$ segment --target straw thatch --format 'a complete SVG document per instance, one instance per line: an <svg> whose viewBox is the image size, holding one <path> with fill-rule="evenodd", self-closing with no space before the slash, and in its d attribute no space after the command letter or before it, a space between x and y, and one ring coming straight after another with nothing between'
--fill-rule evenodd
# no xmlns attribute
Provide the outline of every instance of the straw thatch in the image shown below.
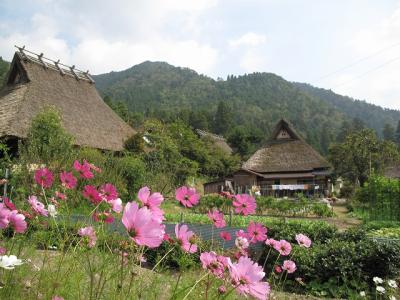
<svg viewBox="0 0 400 300"><path fill-rule="evenodd" d="M270 139L265 146L257 151L243 164L243 168L249 170L259 173L295 172L313 171L317 169L328 169L332 167L322 156L303 140L299 134L294 129L289 122L282 119L278 123L275 128Z"/></svg>
<svg viewBox="0 0 400 300"><path fill-rule="evenodd" d="M196 129L197 134L202 138L209 139L213 144L216 147L220 149L226 153L230 155L233 151L231 147L227 143L225 138L221 136L205 131L204 130Z"/></svg>
<svg viewBox="0 0 400 300"><path fill-rule="evenodd" d="M117 151L122 150L124 141L134 134L134 130L129 126L109 107L103 101L97 91L93 81L88 73L78 72L72 70L61 70L55 65L46 64L34 57L18 51L14 56L5 86L0 93L0 137L7 136L21 138L25 138L33 118L43 109L50 106L56 107L60 112L64 128L74 136L76 144L100 149Z"/></svg>

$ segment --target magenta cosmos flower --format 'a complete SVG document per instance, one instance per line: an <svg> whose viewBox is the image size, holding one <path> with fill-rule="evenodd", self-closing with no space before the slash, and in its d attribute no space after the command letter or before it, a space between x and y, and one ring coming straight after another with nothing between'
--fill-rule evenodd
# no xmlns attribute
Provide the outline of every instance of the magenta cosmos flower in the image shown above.
<svg viewBox="0 0 400 300"><path fill-rule="evenodd" d="M297 234L295 237L297 241L301 248L302 247L309 248L311 245L311 239L306 236L307 235L301 234Z"/></svg>
<svg viewBox="0 0 400 300"><path fill-rule="evenodd" d="M28 202L31 206L34 212L40 215L48 217L48 212L45 208L45 205L41 202L37 200L37 197L32 195L33 196L29 196L28 201Z"/></svg>
<svg viewBox="0 0 400 300"><path fill-rule="evenodd" d="M224 219L224 214L216 209L208 212L208 217L213 223L216 228L222 228L226 226L226 223Z"/></svg>
<svg viewBox="0 0 400 300"><path fill-rule="evenodd" d="M197 246L194 242L194 234L193 232L188 230L188 226L186 225L182 225L179 229L179 224L176 224L175 229L175 233L178 240L179 245L180 245L182 250L188 253L195 253L197 250Z"/></svg>
<svg viewBox="0 0 400 300"><path fill-rule="evenodd" d="M228 266L229 262L229 258L222 256L217 255L215 252L211 251L212 252L205 252L201 253L200 258L201 263L202 261L202 267L207 270L208 270L215 276L219 278L223 278L224 272L225 270Z"/></svg>
<svg viewBox="0 0 400 300"><path fill-rule="evenodd" d="M291 260L286 260L283 262L282 269L288 271L286 272L290 274L295 272L296 270L296 266L295 262L294 262Z"/></svg>
<svg viewBox="0 0 400 300"><path fill-rule="evenodd" d="M232 204L235 208L235 212L239 214L247 215L255 213L256 209L256 202L255 198L247 194L240 194L235 196L235 199Z"/></svg>
<svg viewBox="0 0 400 300"><path fill-rule="evenodd" d="M84 190L82 192L83 196L95 205L97 205L102 202L103 199L102 198L100 194L97 190L95 186L90 185L86 185L84 188Z"/></svg>
<svg viewBox="0 0 400 300"><path fill-rule="evenodd" d="M265 228L262 224L258 223L253 223L255 222L251 221L248 226L247 229L248 237L251 243L255 243L264 241L267 237L266 232L267 234L267 228Z"/></svg>
<svg viewBox="0 0 400 300"><path fill-rule="evenodd" d="M148 207L152 213L153 219L156 221L160 223L165 220L163 211L160 207L161 203L165 200L162 194L157 192L155 193L151 193L150 189L146 186L141 188L138 193L138 198L141 202L143 206Z"/></svg>
<svg viewBox="0 0 400 300"><path fill-rule="evenodd" d="M101 186L99 190L102 197L107 201L114 200L118 198L118 193L115 187L115 186L110 183L106 183Z"/></svg>
<svg viewBox="0 0 400 300"><path fill-rule="evenodd" d="M89 227L84 227L79 229L78 232L78 234L82 237L86 239L86 243L89 248L93 248L95 246L97 238L96 235L95 231L92 226L87 226Z"/></svg>
<svg viewBox="0 0 400 300"><path fill-rule="evenodd" d="M77 180L72 173L73 172L68 172L64 171L60 173L60 180L63 186L68 189L73 189L75 188L77 184Z"/></svg>
<svg viewBox="0 0 400 300"><path fill-rule="evenodd" d="M44 188L49 188L52 186L54 178L52 172L50 171L46 168L42 168L36 171L34 176L36 183L43 187Z"/></svg>
<svg viewBox="0 0 400 300"><path fill-rule="evenodd" d="M184 186L177 188L175 194L177 199L183 206L191 208L199 203L200 195L197 193L195 188L188 187Z"/></svg>
<svg viewBox="0 0 400 300"><path fill-rule="evenodd" d="M9 218L11 211L3 204L5 203L0 203L0 228L3 229L7 228L9 224Z"/></svg>
<svg viewBox="0 0 400 300"><path fill-rule="evenodd" d="M158 247L162 243L165 231L163 225L153 220L152 217L151 211L146 207L139 208L138 204L135 202L129 202L125 207L122 219L122 222L127 230L131 238L135 243L139 245L144 245L153 248Z"/></svg>
<svg viewBox="0 0 400 300"><path fill-rule="evenodd" d="M246 296L251 296L257 299L267 299L269 295L270 291L270 287L268 283L262 281L265 275L261 266L251 260L250 258L242 256L239 259L237 263L229 263L229 272L232 283L236 290L238 294Z"/></svg>
<svg viewBox="0 0 400 300"><path fill-rule="evenodd" d="M25 216L22 214L18 213L18 211L16 210L12 210L9 217L10 224L13 226L16 233L23 233L25 232L27 228L27 224L25 220Z"/></svg>
<svg viewBox="0 0 400 300"><path fill-rule="evenodd" d="M83 164L80 164L79 161L75 160L73 164L74 169L79 173L81 178L90 179L94 177L93 172L92 174L91 169L90 164L85 161L84 160Z"/></svg>
<svg viewBox="0 0 400 300"><path fill-rule="evenodd" d="M281 254L279 255L285 256L289 255L291 253L292 247L290 243L285 240L281 240L278 242L274 243L274 249L278 251Z"/></svg>
<svg viewBox="0 0 400 300"><path fill-rule="evenodd" d="M223 239L225 241L230 241L232 238L230 233L226 231L221 231L220 234L221 239Z"/></svg>

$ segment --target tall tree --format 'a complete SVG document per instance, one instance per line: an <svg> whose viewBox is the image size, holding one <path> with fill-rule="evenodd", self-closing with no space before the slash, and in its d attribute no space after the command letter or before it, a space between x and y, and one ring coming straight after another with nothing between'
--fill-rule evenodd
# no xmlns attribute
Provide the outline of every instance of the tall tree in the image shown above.
<svg viewBox="0 0 400 300"><path fill-rule="evenodd" d="M335 168L337 174L357 184L358 182L362 187L371 174L375 173L379 173L383 171L385 167L390 165L399 160L399 152L395 144L389 141L379 141L373 130L368 129L364 129L360 131L354 132L348 135L343 143L338 143L330 147L329 152L329 158Z"/></svg>
<svg viewBox="0 0 400 300"><path fill-rule="evenodd" d="M395 128L391 125L387 123L384 126L383 130L382 134L383 133L384 140L395 142L396 140L396 135Z"/></svg>
<svg viewBox="0 0 400 300"><path fill-rule="evenodd" d="M396 132L396 137L395 135L397 145L399 145L400 147L400 121L399 119Z"/></svg>
<svg viewBox="0 0 400 300"><path fill-rule="evenodd" d="M215 122L214 127L214 129L217 134L221 134L223 135L227 133L230 129L233 123L232 115L232 111L228 104L224 101L220 101L218 105L214 121Z"/></svg>

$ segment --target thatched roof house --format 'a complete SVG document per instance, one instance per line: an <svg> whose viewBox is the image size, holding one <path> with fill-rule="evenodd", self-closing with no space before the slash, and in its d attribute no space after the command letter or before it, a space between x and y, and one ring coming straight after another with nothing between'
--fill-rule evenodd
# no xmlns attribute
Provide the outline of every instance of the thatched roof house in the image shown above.
<svg viewBox="0 0 400 300"><path fill-rule="evenodd" d="M225 138L219 135L214 134L203 130L197 129L196 130L196 131L200 138L208 139L212 142L214 146L221 150L230 155L233 151L231 147L228 144Z"/></svg>
<svg viewBox="0 0 400 300"><path fill-rule="evenodd" d="M93 80L88 72L83 72L71 67L44 58L42 54L36 57L20 47L20 51L15 53L6 81L6 85L0 92L0 137L25 138L33 118L45 107L54 106L60 111L64 128L74 136L76 144L100 149L117 151L122 150L124 141L134 134L134 130L129 126L108 106L104 102L97 91Z"/></svg>
<svg viewBox="0 0 400 300"><path fill-rule="evenodd" d="M251 189L258 190L265 195L276 195L285 196L299 191L309 193L322 192L328 190L328 182L332 169L331 165L298 134L290 123L283 119L279 121L266 145L254 153L242 166L242 168L230 176L232 179L232 184L236 192L240 193L249 191ZM207 186L204 190L216 190L212 186ZM220 184L217 189L221 189Z"/></svg>

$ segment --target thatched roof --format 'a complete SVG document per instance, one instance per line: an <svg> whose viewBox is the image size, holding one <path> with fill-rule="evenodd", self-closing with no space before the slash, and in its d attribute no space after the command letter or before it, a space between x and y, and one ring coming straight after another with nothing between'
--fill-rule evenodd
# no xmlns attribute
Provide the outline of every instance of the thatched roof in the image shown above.
<svg viewBox="0 0 400 300"><path fill-rule="evenodd" d="M386 168L384 172L384 176L388 177L389 178L395 178L400 179L400 164L396 165Z"/></svg>
<svg viewBox="0 0 400 300"><path fill-rule="evenodd" d="M272 134L270 139L265 146L257 151L243 164L243 168L249 170L259 173L297 172L312 171L316 169L322 169L331 168L331 166L322 156L303 140L290 123L282 119L277 124Z"/></svg>
<svg viewBox="0 0 400 300"><path fill-rule="evenodd" d="M222 150L226 153L228 154L232 154L233 151L231 147L227 143L225 138L221 136L205 131L204 130L196 129L197 134L202 138L207 138L211 140L215 146Z"/></svg>
<svg viewBox="0 0 400 300"><path fill-rule="evenodd" d="M21 51L15 53L5 86L0 93L0 136L10 136L22 138L26 136L32 120L40 111L49 106L53 106L60 111L64 128L75 137L75 144L101 149L117 151L122 150L124 141L134 134L134 130L123 121L101 98L95 87L94 82L88 73L71 68L61 68L60 64L46 63L40 56L36 58Z"/></svg>

